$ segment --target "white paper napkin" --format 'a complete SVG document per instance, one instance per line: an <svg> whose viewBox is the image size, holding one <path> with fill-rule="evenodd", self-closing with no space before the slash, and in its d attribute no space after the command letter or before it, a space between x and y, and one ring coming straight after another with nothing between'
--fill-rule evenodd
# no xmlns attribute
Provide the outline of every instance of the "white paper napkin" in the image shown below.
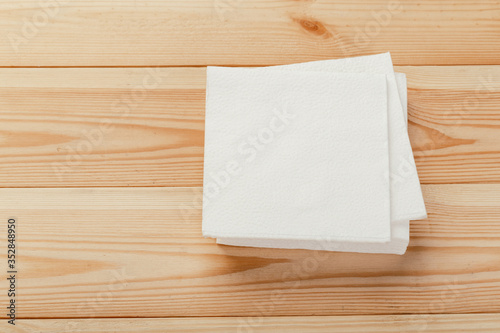
<svg viewBox="0 0 500 333"><path fill-rule="evenodd" d="M357 243L351 242L341 242L329 241L325 239L319 241L299 240L266 239L252 238L217 238L217 243L226 245L256 247L269 248L297 249L321 250L347 252L374 253L387 254L396 254L401 255L405 253L409 243L410 228L408 219L407 220L391 221L391 239L388 243L370 242ZM405 123L407 120L407 92L406 75L402 73L395 73L399 95L403 108Z"/></svg>
<svg viewBox="0 0 500 333"><path fill-rule="evenodd" d="M395 73L396 84L389 84L389 89L392 89L393 93L388 95L394 100L389 104L390 110L389 131L393 140L390 153L391 164L396 171L391 178L391 193L392 215L397 217L391 219L393 233L391 241L384 245L362 244L339 244L322 242L321 246L326 250L379 253L391 253L404 254L409 241L409 220L402 218L405 214L398 213L405 210L409 211L408 219L413 218L426 218L426 213L419 182L410 146L406 144L404 138L395 142L393 138L401 138L406 136L407 118L407 99L406 76L401 73ZM305 70L352 72L368 71L393 74L392 63L389 53L377 55L335 60L320 61L291 65L270 67L267 69ZM255 239L251 238L241 239L232 239L220 238L216 241L221 244L248 246L317 249L320 244L310 244L306 241L286 245L271 239ZM417 209L412 212L412 208L406 206L396 207L402 200L393 200L394 196L399 196L403 193L405 189L413 189L413 194L406 202L414 205ZM402 112L405 131L401 131L401 118L394 114L398 109ZM414 179L410 179L405 183L401 183L404 177L417 178L417 183ZM396 153L407 150L407 155L402 155L394 157ZM397 103L401 104L400 108Z"/></svg>
<svg viewBox="0 0 500 333"><path fill-rule="evenodd" d="M203 234L210 237L261 238L291 240L315 240L365 242L388 242L390 238L390 201L388 176L389 162L387 106L387 75L333 73L209 67L208 72L205 141Z"/></svg>
<svg viewBox="0 0 500 333"><path fill-rule="evenodd" d="M226 245L256 247L269 248L294 249L323 250L329 251L350 252L367 253L396 254L401 255L405 253L409 242L409 221L397 221L391 223L391 240L385 243L375 242L358 242L338 241L332 240L325 236L316 240L300 240L249 238L217 238L217 243Z"/></svg>
<svg viewBox="0 0 500 333"><path fill-rule="evenodd" d="M407 84L406 75L403 73L394 72L397 84L398 91L402 106L405 124L407 126L408 121L407 106L408 102L407 95Z"/></svg>
<svg viewBox="0 0 500 333"><path fill-rule="evenodd" d="M318 61L297 64L259 68L254 70L273 70L310 71L356 73L387 74L388 100L389 137L389 147L390 169L388 173L391 178L391 221L421 219L427 217L419 180L407 131L407 122L406 113L403 109L403 103L407 104L406 99L402 102L400 96L400 91L406 91L406 80L400 80L400 86L399 92L390 53L383 53L374 55L332 60Z"/></svg>
<svg viewBox="0 0 500 333"><path fill-rule="evenodd" d="M390 241L386 243L364 242L365 243L343 242L336 242L324 237L320 241L298 240L287 240L267 238L218 238L218 243L232 245L287 248L319 249L356 252L389 253L404 254L409 240L409 220L392 221L391 223L391 232L392 236ZM301 70L300 66L305 66L309 70L364 71L368 65L373 71L392 72L392 64L389 53L381 55L369 56L349 59L333 60L285 66L281 66L271 67L282 69L287 66L289 70ZM406 78L404 74L396 73L395 78L397 85L397 91L403 112L403 123L406 129L407 121L406 113L407 109ZM402 176L408 176L408 165L414 160L411 155L411 161L403 163L407 170ZM394 122L397 118L393 116L392 121L393 126L389 123L389 131L394 130ZM424 213L421 217L425 217L425 207L422 199L421 204ZM415 196L421 198L420 186L418 186L418 194ZM393 92L392 97L397 96ZM416 168L413 171L416 176ZM395 109L393 102L393 109Z"/></svg>

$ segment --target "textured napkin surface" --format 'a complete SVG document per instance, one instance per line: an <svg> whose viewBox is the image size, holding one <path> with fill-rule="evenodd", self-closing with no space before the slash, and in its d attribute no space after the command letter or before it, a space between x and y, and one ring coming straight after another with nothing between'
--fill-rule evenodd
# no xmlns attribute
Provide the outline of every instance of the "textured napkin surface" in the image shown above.
<svg viewBox="0 0 500 333"><path fill-rule="evenodd" d="M403 201L393 200L396 192L401 194L405 191L398 191L398 186L394 189L395 184L408 188L417 183L419 185L413 187L413 207L417 207L407 217L414 219L426 217L425 209L417 176L417 182L408 181L406 185L402 179L417 175L409 143L406 148L409 153L406 157L401 153L398 159L394 157L394 152L399 152L394 146L390 148L391 169L391 200L392 204L391 235L390 241L383 243L376 241L355 242L349 241L337 241L325 236L318 238L312 241L308 239L289 239L261 237L218 237L217 242L222 244L244 246L249 246L283 248L292 248L343 251L355 252L403 254L406 250L409 240L409 221L401 218L398 212L405 209L398 210L397 205ZM407 122L407 103L406 76L401 73L393 73L390 55L388 53L378 55L336 60L319 61L309 63L269 67L273 69L299 71L365 72L378 73L388 73L389 123L389 129L390 137L397 137L397 127L404 124L404 132L399 129L399 134L403 133L407 136L406 132ZM403 115L402 119L393 113L398 107ZM404 143L398 142L400 153ZM400 160L395 169L394 165L396 160ZM391 83L391 73L394 77ZM399 105L395 104L399 98ZM394 215L398 219L394 221Z"/></svg>
<svg viewBox="0 0 500 333"><path fill-rule="evenodd" d="M391 224L391 239L388 243L372 242L360 242L338 241L332 240L327 237L323 237L316 240L310 240L298 239L294 240L274 239L250 238L217 238L217 243L227 245L255 247L270 248L295 249L321 250L347 252L370 253L374 253L397 254L401 255L405 253L409 242L409 221L396 221Z"/></svg>
<svg viewBox="0 0 500 333"><path fill-rule="evenodd" d="M256 247L269 248L297 249L321 250L347 252L372 253L393 254L401 255L405 253L409 242L410 229L408 220L400 220L398 221L391 221L391 239L388 243L370 242L357 243L351 242L343 242L329 241L324 239L319 241L301 240L265 239L253 238L217 238L217 243L226 245ZM395 73L399 94L403 108L405 122L407 122L407 92L406 75L402 73Z"/></svg>
<svg viewBox="0 0 500 333"><path fill-rule="evenodd" d="M394 71L390 53L332 60L317 61L304 63L255 69L256 70L273 70L310 71L329 72L362 73L387 74L388 108L389 130L389 149L390 167L388 171L388 177L390 177L391 193L391 221L419 219L427 217L419 180L407 131L407 119L403 104L407 105L406 94L403 95L406 100L402 101L400 91L406 91L406 80L400 80L398 85ZM397 74L400 78L403 74Z"/></svg>
<svg viewBox="0 0 500 333"><path fill-rule="evenodd" d="M400 73L394 72L397 84L398 91L401 102L402 105L404 118L405 126L407 126L408 121L407 106L408 102L407 97L407 83L406 76L404 73Z"/></svg>
<svg viewBox="0 0 500 333"><path fill-rule="evenodd" d="M389 169L387 75L313 72L301 71L208 67L205 143L203 235L213 237L276 239L287 240L315 240L365 242L388 242L390 238L390 198L387 171Z"/></svg>
<svg viewBox="0 0 500 333"><path fill-rule="evenodd" d="M392 189L391 193L392 215L397 217L391 219L391 240L385 244L379 244L371 242L361 243L325 241L321 242L302 240L291 241L287 242L275 239L239 238L218 238L217 243L231 245L265 247L315 249L372 253L388 253L403 254L406 250L409 240L409 218L425 218L426 212L410 146L405 144L404 138L397 143L400 149L396 149L394 141L390 151L391 166L397 171L403 166L407 168L404 175L395 175L391 177L391 183ZM341 72L362 72L393 73L392 64L389 53L348 59L320 61L290 65L269 67L269 69L330 71ZM397 131L401 124L401 118L394 114L389 120L389 132L393 132L392 138L398 137L402 134L406 135L407 119L407 87L405 74L399 73L394 73L396 84L388 89L396 89L397 93L388 94L389 98L393 98L392 108L389 112L398 110L402 112L405 131ZM412 196L406 201L415 205L416 209L406 206L399 208L395 205L401 204L403 200L393 200L394 197L404 192L400 188L413 189ZM417 177L417 182L411 179L405 184L401 184L401 177L413 174ZM410 157L408 162L404 154L395 157L394 155L406 149ZM405 215L399 213L405 210L409 211L408 219L404 219ZM402 108L397 106L398 98ZM256 70L265 70L260 68Z"/></svg>

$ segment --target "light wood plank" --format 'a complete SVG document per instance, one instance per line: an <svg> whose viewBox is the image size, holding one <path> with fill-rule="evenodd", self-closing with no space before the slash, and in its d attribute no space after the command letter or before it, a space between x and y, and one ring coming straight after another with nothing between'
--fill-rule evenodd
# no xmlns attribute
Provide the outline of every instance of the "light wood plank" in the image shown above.
<svg viewBox="0 0 500 333"><path fill-rule="evenodd" d="M196 68L154 69L81 69L2 69L6 76L0 85L0 100L1 156L4 162L0 168L0 186L28 187L35 186L55 187L62 186L195 186L201 184L203 157L205 87L205 70Z"/></svg>
<svg viewBox="0 0 500 333"><path fill-rule="evenodd" d="M4 33L0 47L0 66L156 66L161 65L176 66L218 64L223 65L269 65L377 53L389 51L393 53L395 64L406 65L500 64L500 6L496 0L475 1L471 0L437 2L432 0L419 1L381 0L366 1L328 0L309 1L277 0L272 1L212 0L184 1L175 0L161 1L73 1L58 0L36 1L15 1L1 0L0 5L0 30Z"/></svg>
<svg viewBox="0 0 500 333"><path fill-rule="evenodd" d="M408 78L409 122L409 132L420 178L423 183L445 183L500 182L500 66L466 66L464 67L413 67L395 68L406 73Z"/></svg>
<svg viewBox="0 0 500 333"><path fill-rule="evenodd" d="M367 333L414 332L442 333L467 332L475 333L496 332L500 331L500 314L462 314L460 315L411 315L369 316L332 316L294 317L232 317L190 318L100 319L69 319L19 320L15 329L7 329L6 333L13 332L39 333L48 332L52 333L67 332L95 333L108 332L122 333L145 332L204 332L208 333L261 332L278 332L345 333L354 333L363 332Z"/></svg>
<svg viewBox="0 0 500 333"><path fill-rule="evenodd" d="M15 68L0 70L3 79L0 84L0 156L3 162L0 166L0 187L167 186L201 186L203 166L204 109L206 72L204 68L59 68L37 69ZM421 182L426 184L500 182L500 70L500 66L464 66L418 67L404 66L395 69L407 73L409 82L409 131Z"/></svg>
<svg viewBox="0 0 500 333"><path fill-rule="evenodd" d="M166 317L171 316L242 316L404 314L500 312L500 185L426 185L423 190L430 219L412 222L410 248L404 256L250 248L215 245L214 239L204 239L201 235L201 209L199 199L200 188L95 188L55 189L0 189L0 195L4 200L0 212L3 219L14 216L18 222L18 318ZM6 290L7 280L0 280L0 290ZM5 305L7 294L1 293L0 303ZM6 248L6 240L1 236L0 248Z"/></svg>

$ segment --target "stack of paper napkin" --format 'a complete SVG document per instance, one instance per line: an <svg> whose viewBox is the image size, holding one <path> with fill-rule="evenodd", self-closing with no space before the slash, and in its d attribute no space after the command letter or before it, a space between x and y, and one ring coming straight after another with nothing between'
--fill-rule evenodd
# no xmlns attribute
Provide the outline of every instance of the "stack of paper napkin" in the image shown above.
<svg viewBox="0 0 500 333"><path fill-rule="evenodd" d="M207 67L207 80L203 204L203 236L216 238L219 244L259 247L404 254L409 241L409 220L426 218L426 211L407 131L407 95L405 74L394 73L390 53L376 55L262 68Z"/></svg>

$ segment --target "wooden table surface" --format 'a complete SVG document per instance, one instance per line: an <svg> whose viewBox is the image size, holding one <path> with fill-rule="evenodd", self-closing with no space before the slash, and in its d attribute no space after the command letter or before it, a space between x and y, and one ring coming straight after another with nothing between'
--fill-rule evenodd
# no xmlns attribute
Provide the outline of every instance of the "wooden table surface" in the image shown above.
<svg viewBox="0 0 500 333"><path fill-rule="evenodd" d="M310 0L82 1L12 1L0 0L0 179L1 213L5 233L0 242L3 253L2 273L7 270L7 219L16 218L17 229L16 327L7 324L8 285L4 272L0 283L1 332L160 332L171 331L250 332L458 332L500 332L500 3L496 1ZM412 221L410 247L404 256L266 249L220 246L201 236L201 203L206 65L256 66L275 65L378 53L391 51L396 70L408 74L409 133L429 215L428 220Z"/></svg>

